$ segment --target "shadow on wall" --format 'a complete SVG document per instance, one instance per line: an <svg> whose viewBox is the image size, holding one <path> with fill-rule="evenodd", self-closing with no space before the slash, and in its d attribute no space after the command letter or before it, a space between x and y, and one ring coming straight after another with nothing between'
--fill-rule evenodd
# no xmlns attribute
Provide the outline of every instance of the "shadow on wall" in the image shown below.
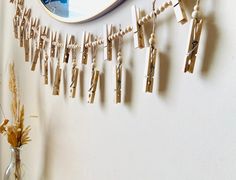
<svg viewBox="0 0 236 180"><path fill-rule="evenodd" d="M105 93L106 89L106 83L105 79L106 75L106 70L104 61L103 60L102 69L102 70L100 74L99 80L98 84L99 82L100 94L100 101L101 107L104 107L105 105L106 96L105 98L106 92Z"/></svg>
<svg viewBox="0 0 236 180"><path fill-rule="evenodd" d="M157 79L158 77L159 81L158 88L158 93L161 95L165 95L167 91L168 87L169 76L170 70L170 59L168 55L163 53L159 53L159 67L158 71L159 71Z"/></svg>
<svg viewBox="0 0 236 180"><path fill-rule="evenodd" d="M50 179L50 172L49 174L51 165L50 157L52 157L51 150L50 151L51 147L52 137L51 126L52 126L50 122L52 122L52 120L49 120L49 126L47 127L42 128L44 129L44 142L43 147L44 145L42 156L43 157L42 160L42 165L40 179Z"/></svg>
<svg viewBox="0 0 236 180"><path fill-rule="evenodd" d="M202 66L201 71L203 75L207 75L208 74L213 63L214 57L214 53L218 43L219 36L216 24L214 22L214 13L211 13L206 17L208 22L205 23L206 33L206 38L205 51L202 63Z"/></svg>

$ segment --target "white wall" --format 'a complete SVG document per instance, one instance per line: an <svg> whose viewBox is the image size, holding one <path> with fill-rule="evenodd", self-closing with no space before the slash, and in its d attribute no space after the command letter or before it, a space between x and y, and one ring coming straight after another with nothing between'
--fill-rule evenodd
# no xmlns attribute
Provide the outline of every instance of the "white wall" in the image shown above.
<svg viewBox="0 0 236 180"><path fill-rule="evenodd" d="M7 115L10 116L9 105L9 100L7 68L9 61L14 60L16 64L22 99L25 105L26 115L38 115L40 119L26 119L32 127L31 137L33 142L23 148L23 159L29 180L43 179L52 180L78 179L85 180L157 180L236 180L236 174L236 60L235 53L236 45L235 36L236 24L234 20L236 1L207 0L202 2L202 9L206 19L194 74L183 74L183 68L185 51L189 24L182 26L176 22L172 8L158 18L158 28L157 32L158 46L161 56L155 77L155 90L153 94L144 94L143 89L145 58L145 50L134 50L131 34L125 37L123 46L124 66L126 70L125 81L123 90L125 102L120 105L114 105L113 69L115 62L102 62L103 49L99 49L99 69L103 72L104 78L99 86L94 106L86 104L90 73L89 66L84 68L85 72L83 84L76 99L71 99L61 93L60 97L53 97L51 88L43 85L43 78L38 71L30 72L30 65L23 61L23 49L18 48L18 42L13 38L12 21L14 7L5 1L1 1L1 44L1 71L1 102ZM128 0L115 10L100 19L85 24L66 24L55 21L45 13L38 2L27 0L27 5L32 8L33 15L40 18L41 24L48 25L53 29L60 30L63 34L67 32L77 35L81 39L81 31L86 30L98 35L102 35L102 28L105 23L121 24L125 26L131 24L130 7L135 4L148 12L151 8L151 1L137 0ZM3 171L9 160L9 153L6 141L1 139L1 170ZM189 14L192 10L194 0L185 1ZM165 2L161 0L157 3Z"/></svg>

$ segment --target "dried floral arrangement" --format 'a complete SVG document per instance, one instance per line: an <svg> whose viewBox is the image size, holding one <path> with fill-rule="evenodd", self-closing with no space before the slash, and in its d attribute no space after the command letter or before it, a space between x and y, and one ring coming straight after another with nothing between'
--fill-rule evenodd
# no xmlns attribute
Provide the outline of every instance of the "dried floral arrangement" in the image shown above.
<svg viewBox="0 0 236 180"><path fill-rule="evenodd" d="M10 144L12 148L19 148L31 141L30 136L29 138L29 133L31 129L30 126L25 127L24 124L24 119L25 121L24 114L24 106L21 104L17 87L16 78L15 74L14 63L13 63L9 65L9 71L10 75L9 82L9 89L11 93L12 97L11 106L11 111L13 116L13 120L11 124L8 119L4 117L4 119L0 126L0 134L8 136L7 137L8 143ZM5 114L2 111L3 115Z"/></svg>

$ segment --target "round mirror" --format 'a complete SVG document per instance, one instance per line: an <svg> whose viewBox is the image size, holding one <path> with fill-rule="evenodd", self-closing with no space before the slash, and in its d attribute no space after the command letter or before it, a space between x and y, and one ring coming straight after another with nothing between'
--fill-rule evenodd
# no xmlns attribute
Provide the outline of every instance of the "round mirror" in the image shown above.
<svg viewBox="0 0 236 180"><path fill-rule="evenodd" d="M40 0L44 7L47 12L53 17L60 21L72 23L77 22L83 22L87 21L92 20L101 16L110 11L120 4L120 3L124 1L125 0L73 0Z"/></svg>

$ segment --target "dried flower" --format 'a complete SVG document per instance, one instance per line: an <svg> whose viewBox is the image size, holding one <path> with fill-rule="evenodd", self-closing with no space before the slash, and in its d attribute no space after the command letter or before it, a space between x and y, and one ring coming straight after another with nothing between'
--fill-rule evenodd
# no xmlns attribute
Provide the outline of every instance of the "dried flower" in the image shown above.
<svg viewBox="0 0 236 180"><path fill-rule="evenodd" d="M12 110L13 117L13 121L9 126L8 124L9 120L5 119L0 126L0 133L6 135L7 135L7 139L10 145L15 148L26 144L31 140L29 137L30 126L24 127L24 107L20 102L17 88L15 72L14 68L14 64L10 64L10 71L9 88L12 95L11 112Z"/></svg>

